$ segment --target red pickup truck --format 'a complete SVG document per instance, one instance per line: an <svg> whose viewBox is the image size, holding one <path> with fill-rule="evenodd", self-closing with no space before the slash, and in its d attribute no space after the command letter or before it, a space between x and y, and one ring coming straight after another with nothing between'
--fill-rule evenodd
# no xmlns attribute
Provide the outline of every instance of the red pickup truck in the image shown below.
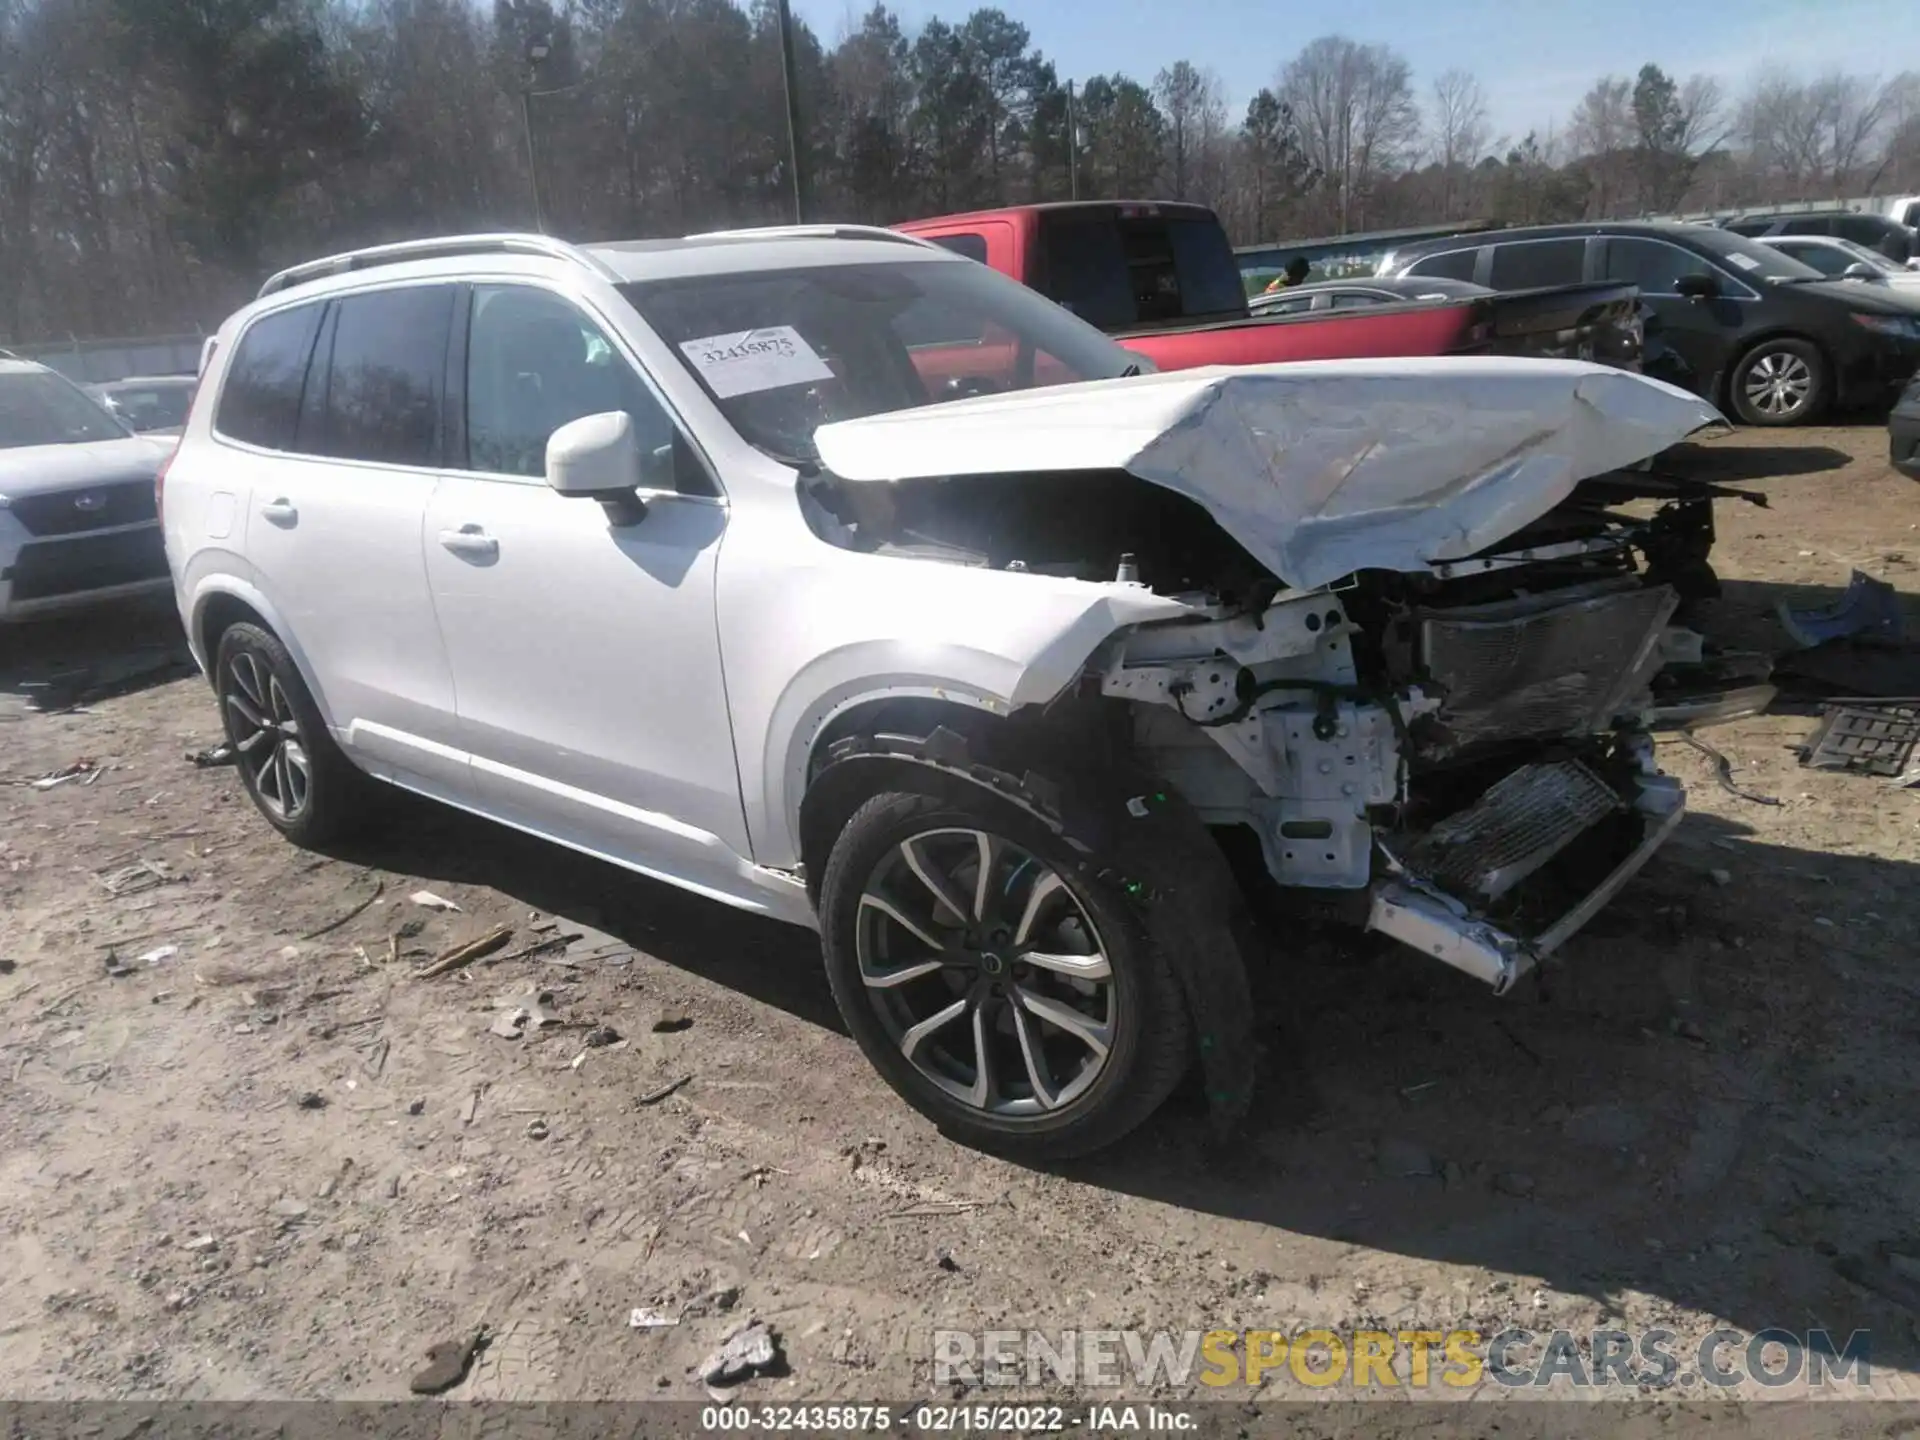
<svg viewBox="0 0 1920 1440"><path fill-rule="evenodd" d="M1218 218L1204 205L1152 202L1075 202L1024 206L912 221L895 228L958 252L1020 280L1108 333L1164 370L1314 359L1485 353L1588 359L1638 370L1643 336L1638 293L1632 285L1590 284L1438 300L1423 299L1293 315L1256 316L1250 312L1237 264Z"/></svg>

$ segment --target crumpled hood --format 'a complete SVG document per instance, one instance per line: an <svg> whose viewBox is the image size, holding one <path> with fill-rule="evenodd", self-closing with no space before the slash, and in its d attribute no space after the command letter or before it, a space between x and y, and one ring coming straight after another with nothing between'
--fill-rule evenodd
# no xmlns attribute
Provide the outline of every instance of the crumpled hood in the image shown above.
<svg viewBox="0 0 1920 1440"><path fill-rule="evenodd" d="M1722 418L1712 404L1666 383L1592 363L1497 357L1437 357L1330 361L1188 370L972 399L823 426L814 437L823 464L842 480L867 482L992 473L1043 472L1119 469L1194 498L1247 550L1290 586L1316 588L1365 567L1412 571L1477 553L1548 512L1586 478L1635 464Z"/></svg>
<svg viewBox="0 0 1920 1440"><path fill-rule="evenodd" d="M0 449L0 495L15 497L126 482L151 482L176 443L176 437L151 438L133 435L119 440Z"/></svg>

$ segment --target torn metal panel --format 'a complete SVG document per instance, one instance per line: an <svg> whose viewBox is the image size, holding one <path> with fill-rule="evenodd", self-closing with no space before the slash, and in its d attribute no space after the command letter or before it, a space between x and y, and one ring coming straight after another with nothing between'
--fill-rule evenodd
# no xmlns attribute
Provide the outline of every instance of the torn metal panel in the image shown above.
<svg viewBox="0 0 1920 1440"><path fill-rule="evenodd" d="M1583 480L1646 460L1704 426L1724 423L1712 405L1663 382L1586 362L1448 357L1331 361L1235 368L1217 367L1033 390L884 414L823 426L814 435L823 462L842 481L884 482L931 477L1121 469L1197 500L1254 557L1291 586L1315 588L1365 568L1415 572L1477 554L1552 510Z"/></svg>

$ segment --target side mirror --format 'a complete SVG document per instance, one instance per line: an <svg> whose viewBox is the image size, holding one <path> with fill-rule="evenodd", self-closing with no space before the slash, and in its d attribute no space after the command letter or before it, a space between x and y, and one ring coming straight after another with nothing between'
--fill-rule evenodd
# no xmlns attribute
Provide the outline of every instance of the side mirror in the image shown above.
<svg viewBox="0 0 1920 1440"><path fill-rule="evenodd" d="M1690 273L1678 277L1675 283L1675 290L1677 294L1690 299L1709 299L1717 295L1719 291L1717 283L1711 275L1702 273Z"/></svg>
<svg viewBox="0 0 1920 1440"><path fill-rule="evenodd" d="M1841 273L1841 278L1855 280L1877 280L1881 278L1880 274L1871 266L1863 262L1856 262L1847 266Z"/></svg>
<svg viewBox="0 0 1920 1440"><path fill-rule="evenodd" d="M562 496L594 499L602 504L614 524L632 524L645 515L645 507L636 492L643 480L643 455L631 416L624 411L609 411L581 417L556 429L548 439L545 455L545 478L549 486Z"/></svg>

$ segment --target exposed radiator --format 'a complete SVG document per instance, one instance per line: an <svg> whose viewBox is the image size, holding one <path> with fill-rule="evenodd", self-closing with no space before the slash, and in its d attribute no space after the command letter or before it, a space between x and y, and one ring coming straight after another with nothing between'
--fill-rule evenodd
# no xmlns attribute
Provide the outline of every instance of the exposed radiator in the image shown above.
<svg viewBox="0 0 1920 1440"><path fill-rule="evenodd" d="M1617 709L1643 689L1661 664L1657 638L1679 601L1672 588L1621 580L1476 606L1419 612L1421 653L1425 670L1446 696L1439 715L1446 735L1434 748L1444 752L1487 740L1533 738L1590 733L1607 727Z"/></svg>
<svg viewBox="0 0 1920 1440"><path fill-rule="evenodd" d="M1473 805L1443 820L1409 847L1400 857L1408 869L1462 899L1490 901L1500 897L1553 858L1583 832L1621 804L1612 789L1578 760L1523 766L1491 787Z"/></svg>

